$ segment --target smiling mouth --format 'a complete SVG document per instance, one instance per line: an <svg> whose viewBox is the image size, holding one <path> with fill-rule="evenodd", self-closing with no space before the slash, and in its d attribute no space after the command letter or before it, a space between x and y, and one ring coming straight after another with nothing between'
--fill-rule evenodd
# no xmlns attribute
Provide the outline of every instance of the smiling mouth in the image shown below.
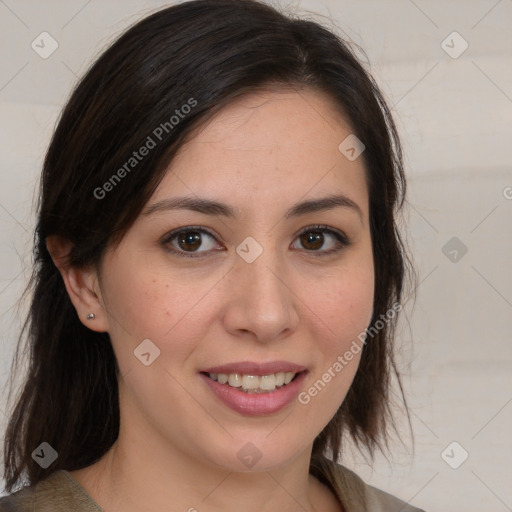
<svg viewBox="0 0 512 512"><path fill-rule="evenodd" d="M246 374L234 373L227 374L217 373L201 372L202 374L219 383L236 389L247 394L252 394L271 393L284 387L297 379L306 370L299 372L279 372L272 374L259 376Z"/></svg>

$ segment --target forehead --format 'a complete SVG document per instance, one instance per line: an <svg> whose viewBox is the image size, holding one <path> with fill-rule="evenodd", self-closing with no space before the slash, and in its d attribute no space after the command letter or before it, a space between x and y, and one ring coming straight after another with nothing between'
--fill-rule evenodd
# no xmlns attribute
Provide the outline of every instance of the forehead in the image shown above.
<svg viewBox="0 0 512 512"><path fill-rule="evenodd" d="M157 200L182 194L214 197L229 203L239 210L271 203L278 207L279 201L294 202L301 199L340 192L361 203L361 209L366 208L367 198L366 173L362 157L350 162L339 150L340 143L352 133L349 122L341 115L339 107L325 94L308 89L297 91L264 91L241 97L224 107L204 125L180 148L152 199Z"/></svg>

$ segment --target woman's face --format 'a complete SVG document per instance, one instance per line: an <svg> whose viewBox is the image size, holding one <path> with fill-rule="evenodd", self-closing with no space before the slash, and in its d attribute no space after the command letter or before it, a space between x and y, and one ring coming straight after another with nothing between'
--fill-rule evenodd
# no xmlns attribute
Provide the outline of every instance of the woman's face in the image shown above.
<svg viewBox="0 0 512 512"><path fill-rule="evenodd" d="M259 470L280 466L308 450L344 400L360 360L358 335L369 325L372 312L374 280L367 185L362 157L348 160L338 147L352 132L328 97L311 91L255 93L228 105L181 149L145 209L115 250L108 250L101 266L101 300L106 312L109 332L120 369L119 381L122 429L154 451L165 446L205 463L235 471ZM231 363L234 375L241 362L278 363L259 372L266 375L277 373L287 363L305 368L299 379L275 391L257 395L214 381L202 372ZM282 376L253 379L256 372L247 366L240 381L232 374L230 383L271 387L282 382ZM219 208L190 209L176 206L177 197L221 203L232 215L223 215ZM340 196L339 201L314 207L297 206L331 196ZM178 228L184 232L171 237Z"/></svg>

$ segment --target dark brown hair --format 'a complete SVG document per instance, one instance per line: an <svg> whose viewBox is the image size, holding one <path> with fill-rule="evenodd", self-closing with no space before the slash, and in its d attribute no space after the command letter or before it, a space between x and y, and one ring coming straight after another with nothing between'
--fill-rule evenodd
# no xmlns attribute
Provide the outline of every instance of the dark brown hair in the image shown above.
<svg viewBox="0 0 512 512"><path fill-rule="evenodd" d="M394 216L404 202L405 185L400 142L390 111L372 76L362 67L351 44L315 22L284 14L256 0L196 0L169 7L144 18L125 32L96 60L74 90L64 108L46 155L42 174L34 252L34 269L29 288L32 303L19 340L13 367L14 374L22 342L25 338L30 356L28 371L10 415L5 440L5 487L10 493L25 477L33 485L57 469L75 470L95 463L111 448L119 432L118 368L108 334L91 331L81 323L46 246L46 237L57 234L73 243L68 263L78 267L99 264L106 248L122 239L160 182L173 156L189 135L235 98L269 87L299 89L308 88L324 93L333 99L365 147L364 158L370 197L370 224L375 267L374 324L401 299L407 261ZM393 357L394 318L377 331L362 352L360 365L344 402L313 444L313 458L323 456L329 448L337 458L344 432L348 432L358 447L367 449L373 458L374 449L382 447L391 415L390 384L393 372L400 381ZM118 184L112 177L159 126L167 122L160 141ZM30 455L45 440L58 452L58 459L45 471ZM190 104L195 105L170 128L168 119L183 105ZM100 199L97 190L109 181L108 198Z"/></svg>

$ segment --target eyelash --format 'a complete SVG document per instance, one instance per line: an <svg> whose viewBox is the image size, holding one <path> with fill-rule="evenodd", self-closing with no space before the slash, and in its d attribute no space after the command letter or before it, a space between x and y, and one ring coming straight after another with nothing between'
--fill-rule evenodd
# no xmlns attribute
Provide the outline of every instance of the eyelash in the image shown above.
<svg viewBox="0 0 512 512"><path fill-rule="evenodd" d="M204 233L216 240L215 235L209 230L199 226L188 226L185 228L180 228L165 235L161 242L166 248L166 250L181 257L192 258L200 258L212 251L195 252L186 252L177 250L169 246L170 242L180 234L192 232ZM351 244L347 236L343 233L332 229L325 225L313 225L305 228L295 237L298 238L307 233L312 232L317 232L326 233L334 236L338 243L338 247L326 251L304 250L308 253L312 253L316 256L321 257L335 253L340 251Z"/></svg>

